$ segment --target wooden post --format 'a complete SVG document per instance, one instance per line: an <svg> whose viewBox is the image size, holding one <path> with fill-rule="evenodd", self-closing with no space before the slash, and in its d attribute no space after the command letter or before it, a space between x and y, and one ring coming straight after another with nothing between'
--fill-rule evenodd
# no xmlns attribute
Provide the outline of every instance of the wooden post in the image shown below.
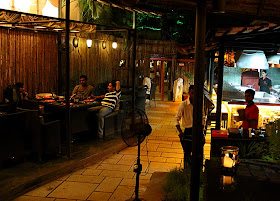
<svg viewBox="0 0 280 201"><path fill-rule="evenodd" d="M164 84L165 70L165 62L163 61L161 61L161 71L160 76L161 90L161 100L164 101Z"/></svg>
<svg viewBox="0 0 280 201"><path fill-rule="evenodd" d="M72 135L70 127L70 105L69 101L70 95L70 64L69 45L69 35L70 31L69 27L70 23L70 0L66 0L66 24L65 43L65 52L66 74L66 91L65 95L66 101L66 118L65 116L66 123L66 127L67 145L67 155L70 159L72 155L71 144L71 139Z"/></svg>
<svg viewBox="0 0 280 201"><path fill-rule="evenodd" d="M217 94L216 117L216 130L220 130L221 121L221 117L222 113L221 114L222 100L223 80L223 75L224 57L224 47L222 44L219 50L218 67L218 85Z"/></svg>
<svg viewBox="0 0 280 201"><path fill-rule="evenodd" d="M171 66L170 77L169 90L172 90L173 89L173 85L175 72L176 59L176 55L173 55L172 58L172 62Z"/></svg>
<svg viewBox="0 0 280 201"><path fill-rule="evenodd" d="M135 82L136 74L135 76L136 72L136 62L135 64L136 56L136 14L137 13L133 12L133 41L132 58L132 99L133 103L132 105L132 109L135 109L135 98L136 100L135 91Z"/></svg>
<svg viewBox="0 0 280 201"><path fill-rule="evenodd" d="M193 117L192 140L192 148L191 171L190 198L191 201L199 201L200 177L200 172L202 167L203 151L203 140L204 138L202 121L203 113L203 93L205 76L204 72L205 62L205 49L206 27L206 0L197 0L196 17L195 40L195 74L194 78L195 82L194 94Z"/></svg>
<svg viewBox="0 0 280 201"><path fill-rule="evenodd" d="M130 66L130 52L128 47L125 54L126 54L126 59L125 66L126 70L124 70L126 71L122 70L122 75L125 74L127 74L127 80L126 84L128 88L130 85L130 70L128 70ZM129 43L129 41L131 38L131 32L129 31L127 31L126 34L127 43ZM125 72L127 73L124 73Z"/></svg>
<svg viewBox="0 0 280 201"><path fill-rule="evenodd" d="M209 79L209 94L211 98L212 96L213 87L214 81L214 75L215 61L214 63L215 58L215 54L213 51L210 55L210 67L209 72L210 70Z"/></svg>
<svg viewBox="0 0 280 201"><path fill-rule="evenodd" d="M157 68L158 70L157 65L157 61L154 61L154 82L156 85L157 81L157 76L156 78L157 74Z"/></svg>

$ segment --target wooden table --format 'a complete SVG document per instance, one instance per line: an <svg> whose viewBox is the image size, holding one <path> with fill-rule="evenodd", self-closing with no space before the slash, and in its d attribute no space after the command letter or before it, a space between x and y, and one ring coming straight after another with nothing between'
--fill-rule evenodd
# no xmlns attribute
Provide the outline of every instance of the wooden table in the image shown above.
<svg viewBox="0 0 280 201"><path fill-rule="evenodd" d="M90 120L88 117L88 113L87 109L91 107L101 106L100 105L101 103L97 101L93 101L95 102L84 102L74 103L74 105L70 105L70 122L71 130L72 134L87 131L89 130L89 126ZM55 102L53 103L44 103L45 111L47 113L52 113L51 118L58 118L61 122L61 126L63 130L62 134L65 133L65 129L66 109L66 105L64 105L60 103Z"/></svg>

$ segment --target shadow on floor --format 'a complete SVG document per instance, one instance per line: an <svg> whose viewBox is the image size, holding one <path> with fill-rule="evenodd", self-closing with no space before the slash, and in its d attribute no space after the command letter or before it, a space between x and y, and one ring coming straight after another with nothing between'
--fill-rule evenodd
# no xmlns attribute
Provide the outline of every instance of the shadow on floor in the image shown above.
<svg viewBox="0 0 280 201"><path fill-rule="evenodd" d="M0 200L11 200L18 196L23 194L32 189L56 179L60 177L102 160L107 157L126 148L127 146L123 141L120 135L118 135L107 138L103 141L104 140L87 140L89 139L76 138L74 142L72 147L73 153L71 159L66 156L51 156L45 157L42 162L25 162L6 169L0 170Z"/></svg>

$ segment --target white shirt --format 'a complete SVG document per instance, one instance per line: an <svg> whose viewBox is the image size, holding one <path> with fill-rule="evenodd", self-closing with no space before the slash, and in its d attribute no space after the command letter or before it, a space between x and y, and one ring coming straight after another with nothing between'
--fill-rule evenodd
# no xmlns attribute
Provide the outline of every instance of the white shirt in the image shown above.
<svg viewBox="0 0 280 201"><path fill-rule="evenodd" d="M151 84L151 79L148 77L144 77L143 83L144 87L146 84L147 88L146 94L150 94Z"/></svg>
<svg viewBox="0 0 280 201"><path fill-rule="evenodd" d="M193 106L190 102L189 98L180 103L175 119L175 125L180 125L180 121L182 118L182 127L187 128L191 128L193 125Z"/></svg>

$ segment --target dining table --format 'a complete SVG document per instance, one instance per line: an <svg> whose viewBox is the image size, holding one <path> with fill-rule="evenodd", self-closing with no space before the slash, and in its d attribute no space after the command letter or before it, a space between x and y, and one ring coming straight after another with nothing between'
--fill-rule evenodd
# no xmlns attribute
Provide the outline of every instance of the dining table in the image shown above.
<svg viewBox="0 0 280 201"><path fill-rule="evenodd" d="M38 108L44 119L46 121L60 120L61 134L62 138L61 141L64 142L66 141L67 129L66 131L67 110L65 101L60 101L56 99L49 98L43 99L39 99L29 100L27 103L29 107ZM90 130L91 125L93 125L95 120L92 115L89 114L88 109L92 107L100 106L102 102L92 99L88 99L74 102L70 101L70 127L72 135L78 133L85 132Z"/></svg>

